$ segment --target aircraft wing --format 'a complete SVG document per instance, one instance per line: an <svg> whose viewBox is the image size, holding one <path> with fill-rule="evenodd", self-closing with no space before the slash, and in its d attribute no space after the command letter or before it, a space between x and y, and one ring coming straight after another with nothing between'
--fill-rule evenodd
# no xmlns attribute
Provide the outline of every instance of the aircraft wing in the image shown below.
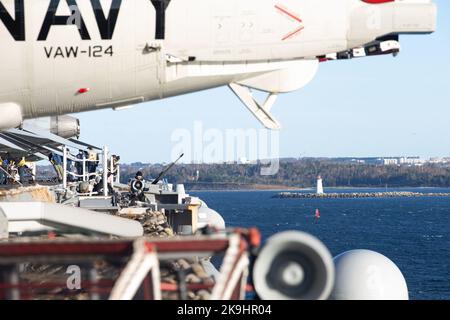
<svg viewBox="0 0 450 320"><path fill-rule="evenodd" d="M51 130L45 130L44 128L28 124L19 129L8 129L10 130L0 132L0 156L5 159L12 159L17 160L25 157L27 161L33 161L48 160L48 156L52 153L62 155L62 149L64 146L86 151L90 148L100 151L102 149L97 147L70 137L65 138L51 132ZM69 159L76 160L75 158L69 155Z"/></svg>

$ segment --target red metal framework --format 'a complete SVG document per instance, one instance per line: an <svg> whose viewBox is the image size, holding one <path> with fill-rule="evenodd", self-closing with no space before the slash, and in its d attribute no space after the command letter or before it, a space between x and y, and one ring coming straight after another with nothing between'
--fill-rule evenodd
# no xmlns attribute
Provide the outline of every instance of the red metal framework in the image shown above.
<svg viewBox="0 0 450 320"><path fill-rule="evenodd" d="M250 232L243 230L236 230L229 233L206 236L160 239L142 238L134 240L74 240L60 239L31 242L10 242L0 243L0 299L164 299L162 293L169 292L208 290L212 299L244 299L249 266L248 249L254 246L255 236L249 237ZM160 280L160 264L188 257L206 257L216 255L223 255L219 275L213 283L169 283ZM71 274L66 274L66 269L72 265L79 266L81 277L78 288L74 289L67 286Z"/></svg>

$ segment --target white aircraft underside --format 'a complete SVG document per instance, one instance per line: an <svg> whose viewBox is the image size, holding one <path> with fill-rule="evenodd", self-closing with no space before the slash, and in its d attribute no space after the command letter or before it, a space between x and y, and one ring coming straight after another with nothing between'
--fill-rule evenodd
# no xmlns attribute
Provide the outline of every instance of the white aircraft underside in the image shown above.
<svg viewBox="0 0 450 320"><path fill-rule="evenodd" d="M25 119L66 114L105 108L118 108L138 103L226 85L230 88L265 127L278 130L280 125L269 112L278 94L300 89L313 79L318 69L319 61L329 60L332 53L337 58L398 52L398 34L432 33L436 28L436 6L427 0L132 0L0 0L0 130L19 127ZM263 103L258 102L251 96L251 88L267 92L269 98Z"/></svg>

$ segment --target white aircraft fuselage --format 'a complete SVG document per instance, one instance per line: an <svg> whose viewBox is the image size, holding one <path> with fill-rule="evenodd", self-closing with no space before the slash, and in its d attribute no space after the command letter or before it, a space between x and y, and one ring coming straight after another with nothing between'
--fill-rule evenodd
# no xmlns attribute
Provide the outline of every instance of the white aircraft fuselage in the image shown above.
<svg viewBox="0 0 450 320"><path fill-rule="evenodd" d="M405 33L430 33L435 30L436 6L427 0L156 0L0 0L0 130L20 126L24 119L66 114L105 108L118 108L138 103L225 85L229 85L249 109L266 127L275 129L280 125L270 116L270 108L276 94L299 89L313 79L319 64L327 54L344 52L381 41L383 37L393 37ZM247 88L258 89L269 93L268 101L262 106L253 99Z"/></svg>

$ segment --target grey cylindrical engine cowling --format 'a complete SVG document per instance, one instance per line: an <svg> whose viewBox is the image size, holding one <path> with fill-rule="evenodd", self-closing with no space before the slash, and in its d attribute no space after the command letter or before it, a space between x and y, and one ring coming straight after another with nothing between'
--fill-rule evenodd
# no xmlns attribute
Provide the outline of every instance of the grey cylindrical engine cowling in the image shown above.
<svg viewBox="0 0 450 320"><path fill-rule="evenodd" d="M21 107L17 104L13 103L3 103L5 104L0 104L0 115L1 113L0 122L0 131L7 130L13 128L19 127L22 124L23 118Z"/></svg>
<svg viewBox="0 0 450 320"><path fill-rule="evenodd" d="M59 116L51 117L50 124L50 129L51 133L55 134L64 138L69 138L76 137L80 135L80 123L79 119L68 115Z"/></svg>

